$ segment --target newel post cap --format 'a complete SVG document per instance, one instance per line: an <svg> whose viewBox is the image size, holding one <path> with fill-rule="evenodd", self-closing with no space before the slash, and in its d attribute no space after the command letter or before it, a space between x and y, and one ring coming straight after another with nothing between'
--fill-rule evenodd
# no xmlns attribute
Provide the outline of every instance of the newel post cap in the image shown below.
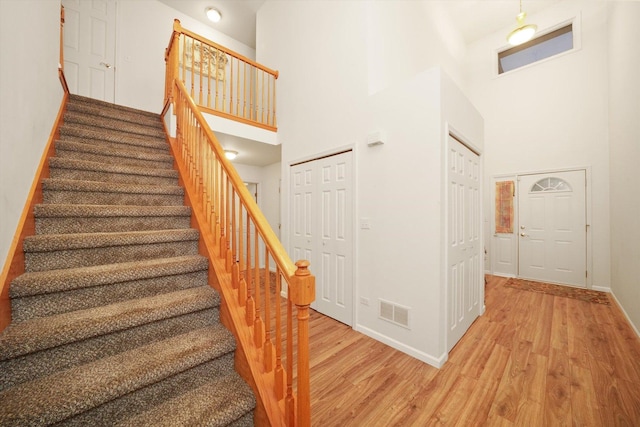
<svg viewBox="0 0 640 427"><path fill-rule="evenodd" d="M291 280L292 284L291 288L292 300L297 306L309 306L315 299L315 276L312 275L308 268L311 263L307 260L300 260L295 263L297 269Z"/></svg>

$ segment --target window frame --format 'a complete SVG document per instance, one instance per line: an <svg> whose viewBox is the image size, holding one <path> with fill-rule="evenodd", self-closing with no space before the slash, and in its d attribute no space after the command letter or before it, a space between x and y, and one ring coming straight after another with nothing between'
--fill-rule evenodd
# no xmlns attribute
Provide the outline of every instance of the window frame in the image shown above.
<svg viewBox="0 0 640 427"><path fill-rule="evenodd" d="M573 47L565 51L514 69L500 73L500 62L499 54L515 47L507 44L503 45L499 48L493 50L492 57L494 77L502 77L544 63L581 50L581 23L580 14L573 17L536 33L535 37L530 41L523 44L524 46L534 40L547 36L547 35L570 25L572 25Z"/></svg>

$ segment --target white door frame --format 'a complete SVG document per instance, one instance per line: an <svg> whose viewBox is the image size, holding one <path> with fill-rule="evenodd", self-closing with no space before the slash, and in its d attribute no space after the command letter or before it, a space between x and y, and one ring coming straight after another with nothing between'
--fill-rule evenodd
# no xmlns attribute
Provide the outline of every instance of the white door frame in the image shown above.
<svg viewBox="0 0 640 427"><path fill-rule="evenodd" d="M591 224L592 220L592 173L591 166L577 166L572 167L536 170L506 174L492 175L492 183L501 178L512 177L517 181L519 177L524 175L545 174L550 174L559 172L578 171L585 171L586 180L585 197L586 221L586 270L587 268L586 289L593 289L593 281L592 230ZM492 213L491 218L491 231L492 235L491 244L491 273L494 273L494 267L496 248L494 204L495 196L495 190L492 188L489 203L489 211ZM518 204L520 188L516 184L516 196L514 199L514 234L520 228L519 217ZM519 277L518 265L519 255L519 245L516 239L515 248L515 257L514 261L516 266L515 277Z"/></svg>
<svg viewBox="0 0 640 427"><path fill-rule="evenodd" d="M353 329L356 329L358 316L357 291L358 256L356 243L358 239L358 229L356 220L358 213L357 208L358 186L357 172L358 166L357 146L354 144L349 144L332 149L320 152L307 156L301 157L283 164L281 186L281 195L284 188L287 192L287 197L281 197L281 213L282 223L287 225L281 228L281 240L286 247L288 253L292 252L293 243L291 230L292 230L291 202L292 194L290 190L291 184L290 175L291 167L297 164L308 162L336 155L348 151L352 152L352 214L352 233L351 252L353 261L351 278L352 288L352 325L348 325ZM312 274L314 274L314 266L312 263L309 268ZM286 297L286 289L283 288L282 293L283 297ZM293 262L299 261L294 259Z"/></svg>

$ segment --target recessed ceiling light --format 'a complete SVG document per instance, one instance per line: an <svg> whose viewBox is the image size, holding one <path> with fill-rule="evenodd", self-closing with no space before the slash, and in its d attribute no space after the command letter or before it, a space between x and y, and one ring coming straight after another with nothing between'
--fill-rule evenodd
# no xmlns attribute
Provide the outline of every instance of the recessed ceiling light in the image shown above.
<svg viewBox="0 0 640 427"><path fill-rule="evenodd" d="M205 10L207 16L209 20L215 23L219 22L220 21L222 17L221 13L217 9L210 7Z"/></svg>

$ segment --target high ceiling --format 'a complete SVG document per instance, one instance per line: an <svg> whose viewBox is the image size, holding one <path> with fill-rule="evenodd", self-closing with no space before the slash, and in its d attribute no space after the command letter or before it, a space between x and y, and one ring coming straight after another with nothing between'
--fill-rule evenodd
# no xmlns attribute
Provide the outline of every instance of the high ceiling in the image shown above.
<svg viewBox="0 0 640 427"><path fill-rule="evenodd" d="M251 47L255 48L256 28L256 14L259 9L267 0L158 0L163 3ZM424 0L437 2L442 6L445 12L449 15L467 43L470 43L494 32L515 25L515 17L519 10L519 0ZM562 0L523 0L523 8L528 14L532 14ZM205 9L209 7L215 7L222 13L223 19L215 25L206 19ZM373 0L377 1L392 1L390 0Z"/></svg>

